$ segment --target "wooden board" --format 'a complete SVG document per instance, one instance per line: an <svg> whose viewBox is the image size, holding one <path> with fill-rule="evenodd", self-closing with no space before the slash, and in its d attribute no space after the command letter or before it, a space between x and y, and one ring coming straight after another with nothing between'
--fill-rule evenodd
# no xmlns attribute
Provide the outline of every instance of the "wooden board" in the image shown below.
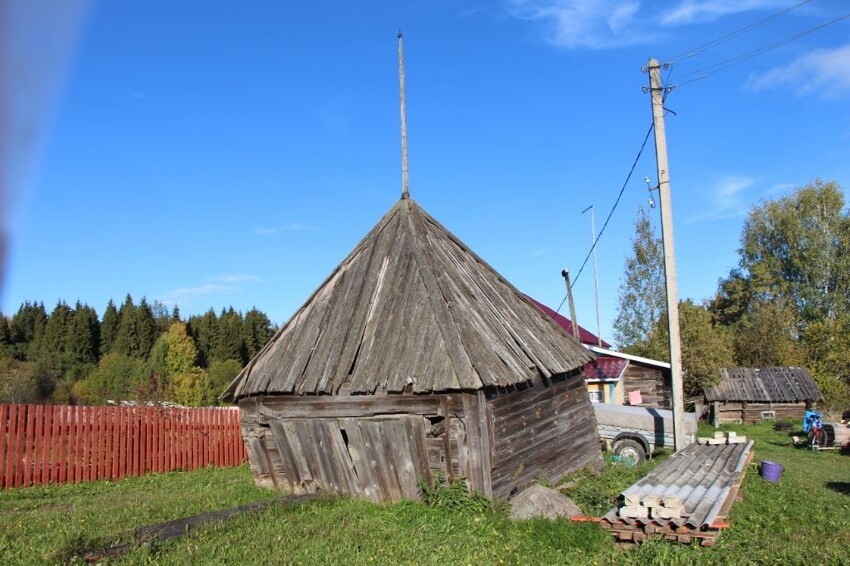
<svg viewBox="0 0 850 566"><path fill-rule="evenodd" d="M397 414L418 415L438 415L441 397L437 395L371 395L323 396L281 396L258 398L252 402L257 404L257 422L264 425L273 420L293 418L311 418L366 417Z"/></svg>

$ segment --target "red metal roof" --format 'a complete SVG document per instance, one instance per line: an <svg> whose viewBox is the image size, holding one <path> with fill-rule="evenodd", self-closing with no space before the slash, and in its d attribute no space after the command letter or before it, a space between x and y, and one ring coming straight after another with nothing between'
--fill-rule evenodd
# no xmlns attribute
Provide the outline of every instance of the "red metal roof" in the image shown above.
<svg viewBox="0 0 850 566"><path fill-rule="evenodd" d="M552 318L572 336L572 322L567 318L545 305L527 295L525 296L542 311ZM586 344L599 345L599 340L597 336L579 325L579 329L580 341ZM607 348L611 345L602 339L601 346Z"/></svg>
<svg viewBox="0 0 850 566"><path fill-rule="evenodd" d="M621 358L599 356L596 360L586 363L583 370L585 379L617 379L628 364L628 360Z"/></svg>

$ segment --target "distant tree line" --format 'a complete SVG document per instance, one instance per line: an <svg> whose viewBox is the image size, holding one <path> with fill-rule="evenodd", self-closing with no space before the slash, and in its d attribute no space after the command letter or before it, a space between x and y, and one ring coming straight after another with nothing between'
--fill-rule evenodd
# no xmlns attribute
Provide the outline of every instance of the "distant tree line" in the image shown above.
<svg viewBox="0 0 850 566"><path fill-rule="evenodd" d="M251 358L266 344L276 330L266 315L254 307L243 315L230 307L217 314L213 309L184 321L176 305L171 311L159 301L149 303L143 298L137 305L128 294L119 308L110 300L100 318L94 308L78 301L73 307L60 300L49 314L42 302L24 302L10 319L0 313L0 402L32 403L43 402L100 404L110 400L169 401L191 406L216 404L218 396Z"/></svg>
<svg viewBox="0 0 850 566"><path fill-rule="evenodd" d="M813 373L830 406L843 409L850 408L850 219L842 188L836 183L817 180L784 197L759 203L750 210L742 231L738 265L719 280L717 294L700 305L689 299L679 303L685 393L698 395L704 386L716 382L720 367L805 366ZM614 322L615 338L621 348L633 354L669 361L662 247L647 214L640 210L631 255L627 258L620 293L618 316Z"/></svg>

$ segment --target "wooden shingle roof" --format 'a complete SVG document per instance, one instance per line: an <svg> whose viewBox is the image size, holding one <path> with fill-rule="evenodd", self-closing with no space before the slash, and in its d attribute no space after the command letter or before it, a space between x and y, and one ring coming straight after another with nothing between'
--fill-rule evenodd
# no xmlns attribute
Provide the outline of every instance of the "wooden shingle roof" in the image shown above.
<svg viewBox="0 0 850 566"><path fill-rule="evenodd" d="M222 397L233 400L252 395L275 394L399 393L408 390L418 393L516 385L532 378L570 372L591 360L594 356L411 199L399 200L235 379Z"/></svg>
<svg viewBox="0 0 850 566"><path fill-rule="evenodd" d="M721 380L717 385L703 389L708 402L718 401L741 402L794 402L823 400L823 396L815 381L807 369L803 367L772 367L768 368L725 368L720 370Z"/></svg>

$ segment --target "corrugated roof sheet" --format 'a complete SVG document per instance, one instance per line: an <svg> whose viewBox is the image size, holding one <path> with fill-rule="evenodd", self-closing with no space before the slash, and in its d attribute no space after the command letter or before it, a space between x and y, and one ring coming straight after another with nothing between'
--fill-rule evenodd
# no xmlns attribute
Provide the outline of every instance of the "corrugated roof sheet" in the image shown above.
<svg viewBox="0 0 850 566"><path fill-rule="evenodd" d="M618 379L628 364L628 360L621 358L599 356L597 359L585 364L583 369L584 375L586 379Z"/></svg>
<svg viewBox="0 0 850 566"><path fill-rule="evenodd" d="M222 398L235 400L246 396L272 394L360 394L447 391L519 384L538 376L548 377L573 371L594 358L591 353L411 199L399 200L308 300L234 380Z"/></svg>
<svg viewBox="0 0 850 566"><path fill-rule="evenodd" d="M814 379L805 367L772 367L768 368L725 368L720 370L721 380L717 385L703 389L707 401L750 402L794 402L823 400L823 396Z"/></svg>
<svg viewBox="0 0 850 566"><path fill-rule="evenodd" d="M687 526L692 529L702 529L713 525L732 488L744 472L745 463L753 444L753 440L746 443L714 445L691 444L673 455L642 479L621 493L621 499L630 494L671 496L681 498L684 509L683 517L676 519L636 519L619 517L616 507L601 518L609 523L673 525L677 527Z"/></svg>

